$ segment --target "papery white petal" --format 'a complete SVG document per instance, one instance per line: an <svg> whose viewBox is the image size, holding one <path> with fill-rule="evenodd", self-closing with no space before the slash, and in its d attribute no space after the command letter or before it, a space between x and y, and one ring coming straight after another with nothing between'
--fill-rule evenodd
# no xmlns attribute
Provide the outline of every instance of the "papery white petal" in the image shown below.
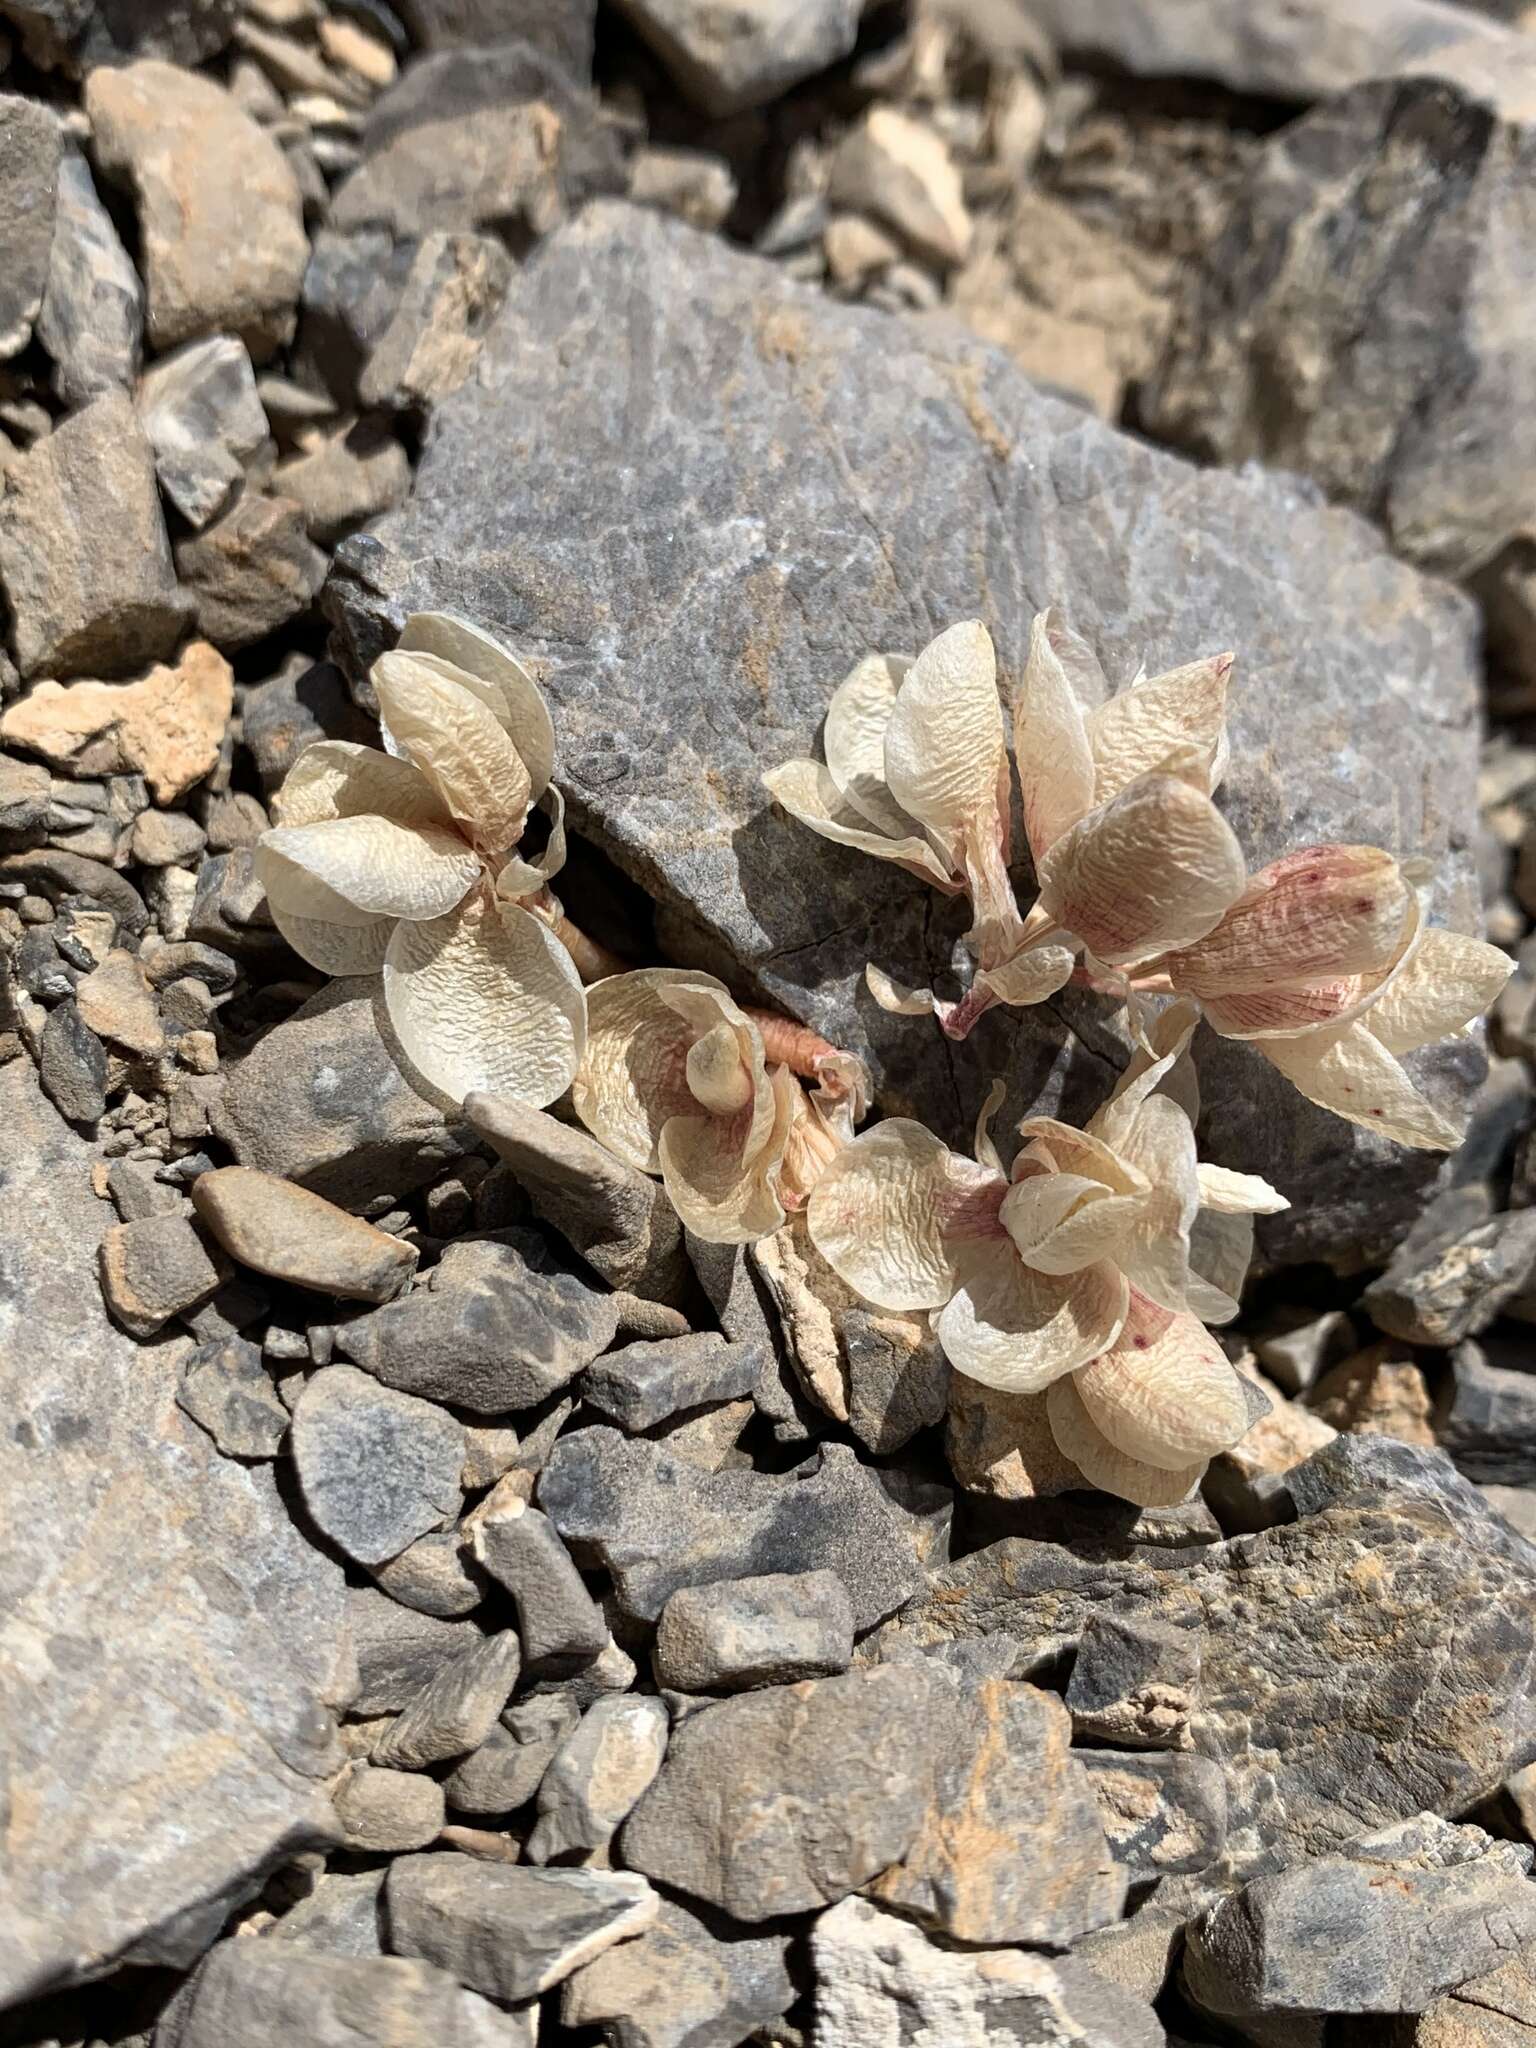
<svg viewBox="0 0 1536 2048"><path fill-rule="evenodd" d="M319 907L313 894L301 902L302 876L309 876L356 913L418 919L442 916L455 906L479 877L479 862L459 834L436 825L409 826L372 814L340 818L303 826L275 828L262 836L255 853L255 867L268 891L302 914L340 917L340 906Z"/></svg>
<svg viewBox="0 0 1536 2048"><path fill-rule="evenodd" d="M969 621L948 629L922 650L903 680L886 730L885 778L895 799L939 844L953 867L961 864L966 834L978 832L978 821L997 821L999 782L1007 772L1002 712L996 685L996 663L990 635L980 622Z"/></svg>
<svg viewBox="0 0 1536 2048"><path fill-rule="evenodd" d="M296 827L342 817L372 814L387 816L400 824L451 823L448 812L432 787L412 763L355 743L332 739L315 742L301 753L270 803L275 825Z"/></svg>
<svg viewBox="0 0 1536 2048"><path fill-rule="evenodd" d="M495 878L496 894L510 900L536 894L547 886L564 867L567 855L564 799L557 787L551 783L540 800L542 806L547 802L551 817L549 836L542 854L530 859L514 856L506 862Z"/></svg>
<svg viewBox="0 0 1536 2048"><path fill-rule="evenodd" d="M1000 1001L1011 1006L1029 1007L1046 999L1069 982L1077 962L1074 953L1066 946L1050 944L1032 947L993 967L979 971L975 979Z"/></svg>
<svg viewBox="0 0 1536 2048"><path fill-rule="evenodd" d="M833 694L823 729L823 747L827 767L844 800L867 819L881 834L891 838L922 837L921 828L902 810L885 782L884 749L886 732L898 690L911 666L911 657L875 654L859 662Z"/></svg>
<svg viewBox="0 0 1536 2048"><path fill-rule="evenodd" d="M1173 941L1173 956L1162 963L1177 989L1202 998L1251 991L1271 991L1383 970L1399 956L1416 920L1416 899L1394 858L1378 847L1329 843L1298 849L1256 872L1219 922L1199 942Z"/></svg>
<svg viewBox="0 0 1536 2048"><path fill-rule="evenodd" d="M1088 1131L1083 1131L1054 1118L1039 1116L1025 1119L1019 1126L1020 1135L1026 1142L1026 1148L1040 1140L1049 1148L1051 1162L1058 1171L1083 1175L1118 1194L1140 1194L1150 1186L1146 1178L1117 1151ZM1014 1178L1022 1178L1022 1167L1028 1149L1015 1160Z"/></svg>
<svg viewBox="0 0 1536 2048"><path fill-rule="evenodd" d="M743 1059L737 1036L728 1024L722 1022L713 1026L694 1040L687 1053L686 1072L690 1091L701 1106L716 1116L734 1116L750 1104L754 1094L754 1075Z"/></svg>
<svg viewBox="0 0 1536 2048"><path fill-rule="evenodd" d="M1089 1416L1111 1443L1126 1455L1164 1470L1178 1470L1231 1445L1247 1432L1249 1418L1238 1375L1216 1341L1193 1315L1161 1312L1133 1291L1119 1341L1077 1373L1075 1385Z"/></svg>
<svg viewBox="0 0 1536 2048"><path fill-rule="evenodd" d="M1011 1186L999 1214L1023 1261L1039 1272L1058 1276L1074 1273L1102 1259L1114 1259L1148 1199L1143 1195L1113 1195L1099 1182L1068 1173L1034 1175Z"/></svg>
<svg viewBox="0 0 1536 2048"><path fill-rule="evenodd" d="M1127 1456L1112 1445L1090 1416L1077 1389L1075 1375L1055 1381L1047 1390L1047 1413L1058 1448L1077 1465L1091 1486L1146 1508L1172 1506L1186 1499L1203 1477L1208 1461L1203 1459L1174 1470L1163 1470Z"/></svg>
<svg viewBox="0 0 1536 2048"><path fill-rule="evenodd" d="M477 1090L507 1096L532 1107L545 1108L570 1086L583 1052L586 1018L584 993L568 953L539 921L514 904L495 902L478 892L450 915L422 923L399 923L390 941L382 972L387 1013L407 1057L430 1086L457 1104Z"/></svg>
<svg viewBox="0 0 1536 2048"><path fill-rule="evenodd" d="M896 1309L937 1308L949 1299L955 1284L956 1241L989 1229L997 1234L996 1211L1007 1185L1001 1177L954 1154L923 1126L909 1119L889 1119L856 1137L828 1166L811 1195L807 1213L809 1233L819 1252L849 1286L878 1306Z"/></svg>
<svg viewBox="0 0 1536 2048"><path fill-rule="evenodd" d="M1189 1255L1190 1273L1186 1294L1189 1311L1205 1324L1222 1325L1237 1316L1253 1253L1254 1226L1251 1214L1229 1214L1202 1207L1191 1226Z"/></svg>
<svg viewBox="0 0 1536 2048"><path fill-rule="evenodd" d="M760 1103L731 1117L699 1115L672 1118L663 1128L659 1149L664 1185L684 1226L703 1241L729 1244L753 1242L781 1228L787 1216L778 1192L784 1152L797 1106L798 1085L785 1068L760 1081ZM754 1148L752 1133L762 1133L762 1142Z"/></svg>
<svg viewBox="0 0 1536 2048"><path fill-rule="evenodd" d="M1514 971L1515 963L1500 947L1438 927L1424 930L1417 949L1366 1016L1368 1030L1392 1053L1401 1053L1439 1041L1487 1011Z"/></svg>
<svg viewBox="0 0 1536 2048"><path fill-rule="evenodd" d="M1256 1047L1310 1100L1329 1111L1403 1145L1419 1149L1452 1150L1462 1141L1464 1127L1436 1110L1414 1085L1396 1059L1371 1032L1365 1017L1337 1032L1259 1040Z"/></svg>
<svg viewBox="0 0 1536 2048"><path fill-rule="evenodd" d="M1201 1206L1224 1214L1275 1214L1290 1208L1289 1201L1260 1176L1202 1162L1197 1167Z"/></svg>
<svg viewBox="0 0 1536 2048"><path fill-rule="evenodd" d="M867 817L844 799L828 769L816 762L801 760L785 763L762 776L764 788L796 819L829 840L901 865L952 894L959 888L958 877L923 837L890 838L874 828Z"/></svg>
<svg viewBox="0 0 1536 2048"><path fill-rule="evenodd" d="M1103 804L1141 776L1154 772L1179 748L1190 747L1200 762L1206 793L1215 786L1212 775L1224 726L1232 656L1222 653L1132 685L1092 714L1088 722L1088 741L1094 768L1093 802Z"/></svg>
<svg viewBox="0 0 1536 2048"><path fill-rule="evenodd" d="M883 970L869 962L865 968L865 982L878 1006L887 1013L912 1016L934 1014L939 1006L933 992L928 989L914 989L898 983Z"/></svg>
<svg viewBox="0 0 1536 2048"><path fill-rule="evenodd" d="M1001 1079L994 1079L990 1084L974 1125L973 1154L978 1164L988 1171L1003 1176L1004 1168L991 1133L991 1124L1006 1098L1006 1085Z"/></svg>
<svg viewBox="0 0 1536 2048"><path fill-rule="evenodd" d="M393 652L380 657L371 671L382 714L392 735L426 777L461 826L483 849L501 851L517 844L532 798L531 774L492 705L485 701L487 686L459 677L451 667L427 655Z"/></svg>
<svg viewBox="0 0 1536 2048"><path fill-rule="evenodd" d="M372 974L381 967L396 920L386 916L370 916L360 921L341 923L292 911L269 895L268 906L274 925L292 949L305 961L328 975L351 976Z"/></svg>
<svg viewBox="0 0 1536 2048"><path fill-rule="evenodd" d="M1188 1049L1201 1016L1198 1005L1183 999L1153 1015L1133 996L1129 1014L1135 1037L1132 1057L1107 1101L1089 1122L1087 1129L1113 1147L1130 1124L1141 1103L1153 1092L1165 1093L1183 1110L1193 1127L1199 1116L1199 1081Z"/></svg>
<svg viewBox="0 0 1536 2048"><path fill-rule="evenodd" d="M960 1286L936 1322L943 1351L956 1369L985 1384L1013 1393L1034 1393L1079 1366L1115 1340L1126 1312L1127 1289L1123 1278L1112 1266L1102 1263L1064 1277L1035 1272L1023 1263L1009 1239L978 1242L967 1247L960 1261Z"/></svg>
<svg viewBox="0 0 1536 2048"><path fill-rule="evenodd" d="M696 1113L698 1106L687 1084L687 1052L697 1033L692 1024L665 1000L665 991L679 982L707 990L729 1003L728 991L711 977L668 968L649 968L608 977L587 988L588 1029L585 1055L573 1085L573 1105L584 1126L627 1163L647 1173L660 1171L659 1142L662 1129L672 1117Z"/></svg>
<svg viewBox="0 0 1536 2048"><path fill-rule="evenodd" d="M552 775L556 740L549 710L537 685L520 662L495 638L471 622L446 612L418 613L408 618L397 645L401 651L429 654L453 665L459 671L493 688L497 714L528 771L535 801L541 796Z"/></svg>
<svg viewBox="0 0 1536 2048"><path fill-rule="evenodd" d="M1094 802L1094 769L1083 708L1062 658L1063 630L1053 609L1034 617L1026 666L1012 699L1012 723L1026 837L1037 864L1055 841L1087 812Z"/></svg>
<svg viewBox="0 0 1536 2048"><path fill-rule="evenodd" d="M1171 1099L1154 1093L1142 1102L1119 1137L1117 1149L1124 1162L1140 1172L1150 1189L1115 1257L1133 1286L1166 1311L1182 1310L1188 1306L1190 1229L1201 1204L1194 1133L1184 1112Z"/></svg>

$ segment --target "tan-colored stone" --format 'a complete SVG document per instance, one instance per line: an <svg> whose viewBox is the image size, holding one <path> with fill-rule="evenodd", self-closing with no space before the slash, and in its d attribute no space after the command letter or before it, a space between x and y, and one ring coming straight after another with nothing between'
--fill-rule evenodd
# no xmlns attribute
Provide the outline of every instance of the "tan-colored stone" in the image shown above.
<svg viewBox="0 0 1536 2048"><path fill-rule="evenodd" d="M1079 1468L1058 1448L1049 1425L1045 1394L1015 1395L988 1387L957 1372L951 1375L945 1449L956 1483L969 1491L1005 1500L1040 1498L1082 1488L1087 1484Z"/></svg>
<svg viewBox="0 0 1536 2048"><path fill-rule="evenodd" d="M1422 1372L1398 1342L1387 1340L1369 1346L1332 1368L1316 1385L1309 1402L1317 1415L1341 1433L1385 1435L1416 1446L1432 1447L1436 1441L1431 1422L1432 1402Z"/></svg>
<svg viewBox="0 0 1536 2048"><path fill-rule="evenodd" d="M191 1187L196 1211L223 1248L241 1264L269 1276L346 1298L383 1302L403 1289L417 1263L417 1249L303 1188L253 1168L234 1166L202 1173Z"/></svg>
<svg viewBox="0 0 1536 2048"><path fill-rule="evenodd" d="M862 214L837 214L828 223L823 240L828 271L836 283L849 284L899 261L902 255L901 246L886 231Z"/></svg>
<svg viewBox="0 0 1536 2048"><path fill-rule="evenodd" d="M1334 1439L1339 1432L1329 1421L1283 1396L1278 1388L1259 1372L1250 1354L1245 1354L1235 1361L1239 1371L1270 1401L1270 1409L1237 1444L1221 1454L1219 1461L1248 1479L1288 1471Z"/></svg>
<svg viewBox="0 0 1536 2048"><path fill-rule="evenodd" d="M139 959L124 948L113 949L104 962L79 982L75 994L81 1020L98 1036L128 1051L151 1057L165 1049L165 1034L155 997Z"/></svg>
<svg viewBox="0 0 1536 2048"><path fill-rule="evenodd" d="M174 665L158 664L139 680L125 684L83 681L67 685L45 680L0 716L0 740L41 755L64 772L85 776L131 772L144 773L157 803L172 804L214 767L233 702L233 679L229 665L213 646L199 640L188 646Z"/></svg>
<svg viewBox="0 0 1536 2048"><path fill-rule="evenodd" d="M829 194L832 201L883 220L913 248L946 266L962 263L971 245L972 223L965 204L959 172L942 138L932 129L889 106L875 106L844 139L832 157Z"/></svg>
<svg viewBox="0 0 1536 2048"><path fill-rule="evenodd" d="M326 16L321 19L318 30L321 47L332 63L343 67L371 86L382 88L392 83L397 73L397 62L388 45L352 21L340 16Z"/></svg>

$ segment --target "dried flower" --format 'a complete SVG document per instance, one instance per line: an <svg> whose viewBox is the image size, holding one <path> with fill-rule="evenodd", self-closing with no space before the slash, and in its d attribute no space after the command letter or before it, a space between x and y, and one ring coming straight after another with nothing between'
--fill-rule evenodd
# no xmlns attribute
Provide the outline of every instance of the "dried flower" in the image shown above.
<svg viewBox="0 0 1536 2048"><path fill-rule="evenodd" d="M272 804L277 825L259 842L255 860L276 926L304 960L330 974L357 975L382 970L385 1005L402 1050L428 1086L455 1102L476 1089L502 1093L539 1108L559 1097L572 1080L585 1038L585 1003L576 968L543 919L559 913L546 890L564 855L561 802L550 781L555 743L548 712L532 680L506 650L476 627L443 614L418 614L408 620L398 647L372 669L387 752L329 739L302 753ZM532 804L544 797L553 809L553 826L544 856L528 861L515 853Z"/></svg>
<svg viewBox="0 0 1536 2048"><path fill-rule="evenodd" d="M1083 1382L1051 1403L1052 1424L1068 1456L1079 1458L1063 1434L1086 1447L1094 1481L1126 1495L1182 1497L1208 1457L1245 1433L1251 1419L1238 1377L1201 1323L1232 1317L1251 1238L1251 1216L1288 1206L1262 1179L1198 1165L1189 1114L1161 1085L1181 1066L1194 1020L1187 1010L1174 1019L1083 1132L1045 1116L1021 1123L1022 1146L1006 1176L982 1126L976 1162L957 1156L915 1121L889 1119L851 1142L829 1166L812 1194L807 1213L811 1241L843 1280L876 1307L937 1310L937 1334L953 1366L982 1383L1016 1393L1035 1393L1073 1376Z"/></svg>
<svg viewBox="0 0 1536 2048"><path fill-rule="evenodd" d="M1219 924L1200 942L1149 963L1144 972L1162 972L1172 987L1197 999L1208 1022L1223 1036L1251 1041L1310 1101L1406 1146L1446 1150L1459 1143L1464 1129L1427 1102L1395 1057L1459 1031L1488 1008L1513 970L1513 960L1493 945L1442 929L1424 929L1418 895L1400 865L1379 847L1327 844L1300 849L1258 871Z"/></svg>

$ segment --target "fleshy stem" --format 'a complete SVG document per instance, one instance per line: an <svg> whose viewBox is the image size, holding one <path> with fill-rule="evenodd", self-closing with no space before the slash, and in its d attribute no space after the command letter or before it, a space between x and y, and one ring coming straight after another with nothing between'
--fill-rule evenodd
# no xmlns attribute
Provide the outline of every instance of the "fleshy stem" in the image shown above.
<svg viewBox="0 0 1536 2048"><path fill-rule="evenodd" d="M553 922L553 932L570 954L582 983L587 984L629 971L631 964L587 935L562 912Z"/></svg>
<svg viewBox="0 0 1536 2048"><path fill-rule="evenodd" d="M836 1048L811 1029L777 1013L751 1006L744 1006L744 1013L758 1028L762 1038L766 1060L773 1064L783 1064L802 1078L819 1079L820 1062L836 1055Z"/></svg>

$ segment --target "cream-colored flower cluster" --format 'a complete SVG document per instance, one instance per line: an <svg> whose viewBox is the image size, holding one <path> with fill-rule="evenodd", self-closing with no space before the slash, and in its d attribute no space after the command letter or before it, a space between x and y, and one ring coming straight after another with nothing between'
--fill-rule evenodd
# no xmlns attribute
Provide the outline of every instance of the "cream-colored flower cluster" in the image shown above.
<svg viewBox="0 0 1536 2048"><path fill-rule="evenodd" d="M1462 1028L1489 1006L1512 966L1497 949L1424 924L1415 876L1380 848L1309 846L1253 873L1213 798L1226 764L1227 654L1110 690L1089 647L1050 612L1038 617L1013 701L1011 764L991 638L979 622L952 627L915 658L871 655L832 695L821 762L793 761L765 778L774 797L825 837L888 859L971 904L972 983L954 1002L867 969L877 1000L963 1037L990 1006L1036 1004L1076 980L1124 1002L1135 1050L1116 1088L1085 1128L1030 1115L1006 1170L988 1132L1000 1080L978 1122L975 1158L957 1156L919 1122L892 1118L855 1135L870 1103L861 1062L789 1019L744 1007L710 974L613 961L571 926L550 886L566 854L552 723L535 683L504 647L462 619L418 614L372 670L385 751L325 740L300 755L255 856L276 926L306 961L332 975L376 974L398 1053L420 1086L455 1104L482 1090L542 1108L561 1099L621 1161L661 1179L682 1221L702 1240L745 1245L795 1224L845 1284L880 1309L927 1312L955 1369L997 1390L1042 1397L1054 1440L1090 1483L1147 1506L1180 1500L1252 1423L1255 1395L1205 1327L1235 1316L1252 1249L1253 1217L1288 1205L1266 1181L1197 1160L1198 1087L1189 1047L1198 1024L1250 1042L1313 1101L1408 1146L1454 1146L1458 1130L1416 1090L1396 1056ZM1010 879L1014 766L1039 896L1024 914ZM542 851L520 850L535 805L548 813Z"/></svg>

